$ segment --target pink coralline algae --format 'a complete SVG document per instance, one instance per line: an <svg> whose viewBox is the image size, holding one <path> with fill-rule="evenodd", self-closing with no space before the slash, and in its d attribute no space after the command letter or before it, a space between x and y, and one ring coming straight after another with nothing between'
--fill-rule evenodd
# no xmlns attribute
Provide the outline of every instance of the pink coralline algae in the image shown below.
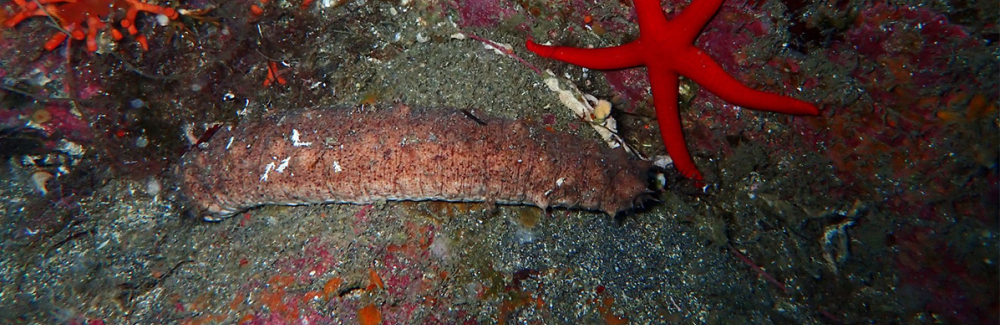
<svg viewBox="0 0 1000 325"><path fill-rule="evenodd" d="M952 64L956 55L982 45L983 41L971 36L961 27L947 21L943 15L924 8L895 7L879 4L861 12L851 29L844 32L844 40L833 43L825 54L833 64L855 68L846 72L864 92L862 99L872 104L868 107L834 107L829 122L817 126L829 130L825 135L817 132L814 143L833 143L826 151L845 180L852 182L858 178L877 173L879 168L891 166L891 173L898 179L909 179L914 175L932 175L951 174L934 163L910 163L916 161L929 162L944 156L950 147L945 143L956 135L950 120L966 107L969 113L954 122L976 124L975 117L981 118L993 115L996 110L996 93L985 90L996 86L995 80L979 77L977 71L969 71L968 66ZM873 163L887 155L890 165ZM842 144L828 141L828 137L842 139ZM974 131L979 128L963 128L961 134ZM913 197L905 200L923 201L923 198ZM959 155L972 152L958 150ZM898 202L902 206L916 207ZM953 80L963 80L956 85ZM923 184L938 184L934 181Z"/></svg>
<svg viewBox="0 0 1000 325"><path fill-rule="evenodd" d="M878 3L860 11L855 19L829 41L822 55L841 79L825 78L823 82L842 82L856 97L841 95L839 105L831 105L826 118L810 121L813 132L803 133L811 147L826 154L842 186L821 189L822 195L837 200L860 196L879 203L880 209L898 215L900 224L886 240L897 254L894 268L902 282L898 287L910 293L911 299L922 299L921 308L940 320L952 323L975 323L995 321L996 299L995 286L965 259L973 249L952 244L956 220L966 224L960 227L996 228L996 150L997 86L995 58L980 54L993 46L932 9Z"/></svg>
<svg viewBox="0 0 1000 325"><path fill-rule="evenodd" d="M516 13L514 10L505 9L504 1L476 0L460 0L457 4L457 9L461 18L461 25L464 27L491 27L496 25L505 17L509 17ZM507 2L505 8L512 8L511 3Z"/></svg>

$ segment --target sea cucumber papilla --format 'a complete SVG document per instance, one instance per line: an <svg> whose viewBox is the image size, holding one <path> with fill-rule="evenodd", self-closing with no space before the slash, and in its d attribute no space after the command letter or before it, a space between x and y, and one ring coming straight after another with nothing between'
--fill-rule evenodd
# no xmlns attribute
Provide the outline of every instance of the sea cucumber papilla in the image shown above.
<svg viewBox="0 0 1000 325"><path fill-rule="evenodd" d="M365 204L383 200L432 200L534 205L541 207L564 207L603 211L613 215L632 206L637 197L647 192L648 162L631 157L620 149L611 149L598 142L530 126L524 122L470 115L461 111L418 109L401 105L393 109L378 111L347 109L306 110L275 115L258 122L220 128L210 140L185 154L181 165L184 191L200 214L208 219L222 218L252 207L268 204L296 205L331 202Z"/></svg>

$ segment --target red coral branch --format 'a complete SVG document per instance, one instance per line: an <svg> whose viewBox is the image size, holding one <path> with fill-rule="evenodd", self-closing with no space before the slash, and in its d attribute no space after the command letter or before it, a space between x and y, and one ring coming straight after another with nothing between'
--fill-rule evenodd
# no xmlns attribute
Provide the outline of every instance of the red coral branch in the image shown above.
<svg viewBox="0 0 1000 325"><path fill-rule="evenodd" d="M118 24L131 35L136 35L138 31L135 26L135 20L139 12L144 12L156 15L162 15L171 20L176 20L179 15L175 9L168 7L151 4L140 0L13 0L19 10L13 16L3 22L4 27L13 28L30 17L45 16L49 17L57 22L62 30L49 38L44 47L48 52L58 47L69 37L75 40L85 40L89 51L94 53L97 49L97 39L98 33L106 28L110 29L113 38L117 41L123 37L122 32L105 22L115 10L122 9L126 11L125 17ZM144 50L149 49L144 35L139 35L134 37Z"/></svg>

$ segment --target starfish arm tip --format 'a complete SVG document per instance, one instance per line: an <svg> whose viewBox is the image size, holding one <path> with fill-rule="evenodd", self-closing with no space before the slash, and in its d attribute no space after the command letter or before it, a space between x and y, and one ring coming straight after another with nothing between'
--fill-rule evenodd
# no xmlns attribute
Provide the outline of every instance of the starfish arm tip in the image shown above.
<svg viewBox="0 0 1000 325"><path fill-rule="evenodd" d="M815 116L820 114L819 110L816 105L811 103L795 99L791 99L794 101L787 113L790 114L794 114L810 116Z"/></svg>
<svg viewBox="0 0 1000 325"><path fill-rule="evenodd" d="M820 114L819 109L813 104L809 104L809 110L807 114L815 116Z"/></svg>
<svg viewBox="0 0 1000 325"><path fill-rule="evenodd" d="M679 166L675 165L677 169L680 174L689 179L697 181L703 181L703 176L697 168L698 167L690 166L687 167L683 166Z"/></svg>

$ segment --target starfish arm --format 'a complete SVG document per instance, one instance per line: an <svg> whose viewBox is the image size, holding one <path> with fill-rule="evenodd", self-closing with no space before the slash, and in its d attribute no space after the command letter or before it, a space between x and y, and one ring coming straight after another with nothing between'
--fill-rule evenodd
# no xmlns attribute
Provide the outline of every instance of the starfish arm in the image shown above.
<svg viewBox="0 0 1000 325"><path fill-rule="evenodd" d="M526 41L526 47L531 51L542 57L554 59L590 69L601 70L608 70L621 69L639 66L643 64L642 51L640 44L636 42L633 42L618 46L605 48L586 49L560 46L550 46L537 44L530 39Z"/></svg>
<svg viewBox="0 0 1000 325"><path fill-rule="evenodd" d="M652 91L653 99L661 135L668 153L673 161L675 167L684 176L701 182L703 178L693 161L688 151L684 137L678 109L678 77L676 73L668 71L657 71L651 68L649 72L649 79Z"/></svg>
<svg viewBox="0 0 1000 325"><path fill-rule="evenodd" d="M752 109L789 114L806 115L818 115L818 109L812 104L786 96L755 90L746 86L725 72L717 63L701 50L696 48L691 48L684 56L683 61L689 64L679 64L676 68L680 74L692 80L721 98L733 104Z"/></svg>
<svg viewBox="0 0 1000 325"><path fill-rule="evenodd" d="M660 0L636 0L633 2L635 8L638 22L640 29L640 33L644 31L653 32L660 32L664 26L667 26L668 22L661 6Z"/></svg>
<svg viewBox="0 0 1000 325"><path fill-rule="evenodd" d="M704 28L715 15L721 6L723 0L695 0L671 21L672 32L676 33L680 43L689 44L693 42Z"/></svg>

